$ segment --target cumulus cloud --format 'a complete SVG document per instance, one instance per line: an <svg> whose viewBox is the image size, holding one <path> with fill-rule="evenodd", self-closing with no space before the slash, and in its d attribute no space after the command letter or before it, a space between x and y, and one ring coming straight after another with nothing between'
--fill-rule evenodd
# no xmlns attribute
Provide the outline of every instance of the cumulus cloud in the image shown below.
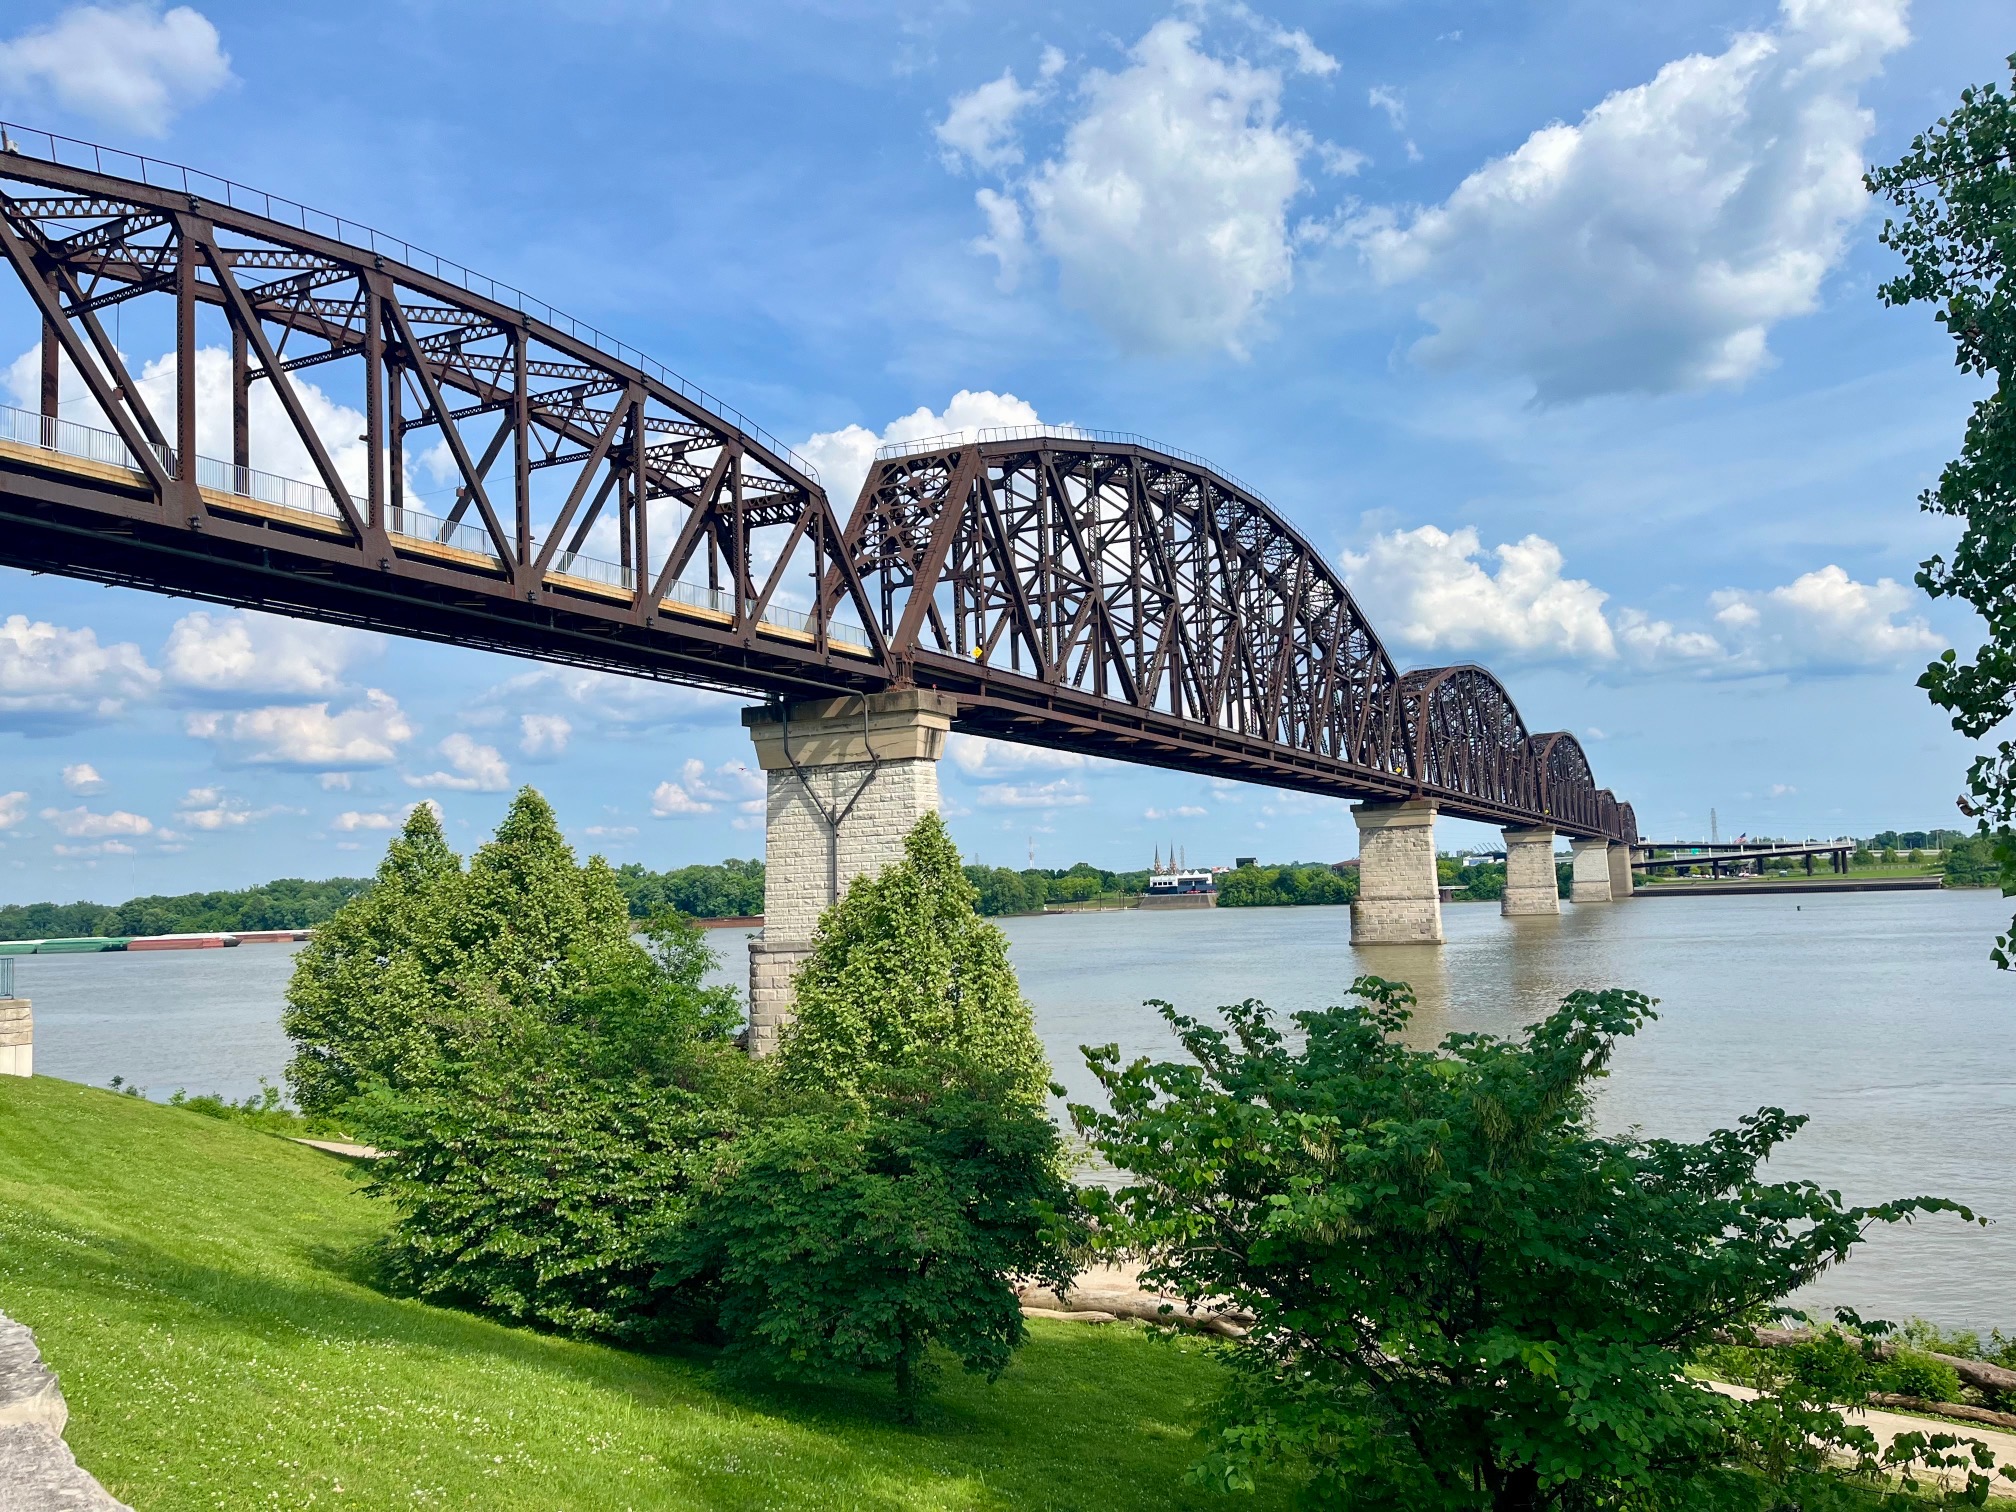
<svg viewBox="0 0 2016 1512"><path fill-rule="evenodd" d="M998 427L1034 426L1041 423L1035 407L1011 394L962 389L953 395L943 411L934 412L925 405L888 423L879 434L855 423L835 431L815 433L795 448L817 467L830 495L842 509L857 496L872 466L876 450L883 445L953 435L971 439L983 430Z"/></svg>
<svg viewBox="0 0 2016 1512"><path fill-rule="evenodd" d="M1032 770L1080 770L1092 766L1093 758L1080 753L998 740L955 732L948 739L946 754L958 770L970 776L983 777Z"/></svg>
<svg viewBox="0 0 2016 1512"><path fill-rule="evenodd" d="M133 700L146 697L158 687L159 674L132 643L101 644L90 627L71 629L13 614L0 623L0 726L33 734L50 734L117 719Z"/></svg>
<svg viewBox="0 0 2016 1512"><path fill-rule="evenodd" d="M385 766L397 761L399 747L414 736L414 728L393 696L378 689L366 689L360 702L332 712L327 700L301 705L278 705L234 712L204 711L187 716L184 729L193 737L213 740L223 758L236 764L296 767L313 770L354 769Z"/></svg>
<svg viewBox="0 0 2016 1512"><path fill-rule="evenodd" d="M24 791L17 790L0 795L0 830L10 829L21 823L28 815L29 795Z"/></svg>
<svg viewBox="0 0 2016 1512"><path fill-rule="evenodd" d="M1715 624L1746 669L1760 671L1806 668L1841 670L1909 663L1939 652L1946 644L1912 608L1920 601L1911 589L1886 577L1871 585L1855 581L1839 566L1829 565L1762 593L1731 589L1712 595Z"/></svg>
<svg viewBox="0 0 2016 1512"><path fill-rule="evenodd" d="M703 761L693 757L684 761L678 781L664 780L652 792L650 803L652 816L659 818L684 817L712 813L722 806L731 804L745 816L759 815L764 811L766 785L762 776L741 763L724 763L710 773Z"/></svg>
<svg viewBox="0 0 2016 1512"><path fill-rule="evenodd" d="M1608 594L1585 579L1568 577L1560 547L1536 535L1486 550L1472 527L1449 532L1427 526L1378 536L1363 553L1343 553L1342 562L1354 596L1392 646L1434 658L1550 661L1643 671L1686 670L1708 676L1745 676L1776 672L1830 673L1899 665L1940 649L1943 643L1914 609L1919 601L1910 589L1888 578L1865 585L1831 564L1768 591L1726 589L1709 596L1707 628L1688 628L1628 606L1610 606Z"/></svg>
<svg viewBox="0 0 2016 1512"><path fill-rule="evenodd" d="M556 758L566 752L573 726L565 716L554 714L525 714L520 717L520 749L526 756L536 759Z"/></svg>
<svg viewBox="0 0 2016 1512"><path fill-rule="evenodd" d="M954 100L938 135L955 164L998 173L1000 182L975 193L987 230L971 245L996 261L1002 288L1013 288L1034 254L1053 259L1064 301L1092 316L1126 349L1152 354L1225 347L1239 352L1243 333L1263 308L1292 285L1295 249L1288 218L1289 204L1305 189L1302 162L1316 154L1329 172L1355 173L1364 156L1324 145L1282 119L1283 72L1231 52L1221 55L1204 46L1202 20L1171 17L1154 24L1130 49L1125 68L1088 71L1075 93L1072 116L1055 151L1024 173L1018 122L1049 93L1047 83L1025 89L1011 71ZM1310 39L1234 3L1222 12L1245 23L1249 38L1283 55L1293 72L1326 76L1339 64Z"/></svg>
<svg viewBox="0 0 2016 1512"><path fill-rule="evenodd" d="M64 108L102 123L157 137L163 135L176 114L216 93L233 78L215 26L197 10L181 5L162 13L154 3L112 6L80 5L65 11L53 22L0 43L0 94L15 98L47 97Z"/></svg>
<svg viewBox="0 0 2016 1512"><path fill-rule="evenodd" d="M178 806L175 820L196 830L215 831L246 826L280 813L299 812L280 804L256 810L241 798L227 794L223 789L213 786L188 789Z"/></svg>
<svg viewBox="0 0 2016 1512"><path fill-rule="evenodd" d="M1205 816L1208 812L1204 807L1193 805L1182 805L1167 809L1150 807L1143 811L1143 819L1156 821L1174 818L1192 818Z"/></svg>
<svg viewBox="0 0 2016 1512"><path fill-rule="evenodd" d="M401 821L391 814L383 812L350 810L338 814L329 827L339 832L350 833L365 831L387 831L397 828Z"/></svg>
<svg viewBox="0 0 2016 1512"><path fill-rule="evenodd" d="M106 784L94 766L88 763L77 763L64 766L61 773L62 782L69 791L82 795L93 794L103 789Z"/></svg>
<svg viewBox="0 0 2016 1512"><path fill-rule="evenodd" d="M206 693L250 696L334 694L342 689L348 666L377 647L379 638L366 632L254 613L197 611L181 617L172 628L162 654L162 669L171 686Z"/></svg>
<svg viewBox="0 0 2016 1512"><path fill-rule="evenodd" d="M414 787L432 787L457 791L494 792L505 790L509 784L509 765L496 747L480 743L465 733L456 732L443 739L436 750L449 764L446 768L422 775L406 775L405 782Z"/></svg>
<svg viewBox="0 0 2016 1512"><path fill-rule="evenodd" d="M1088 805L1092 799L1071 778L1060 778L1047 783L1011 784L996 784L981 788L976 795L976 801L985 808L1050 809Z"/></svg>
<svg viewBox="0 0 2016 1512"><path fill-rule="evenodd" d="M1824 277L1842 257L1848 230L1866 209L1862 147L1874 124L1857 91L1906 40L1907 0L1783 0L1775 28L1738 33L1723 52L1669 62L1650 82L1609 95L1574 124L1553 123L1533 133L1519 149L1474 171L1442 204L1408 213L1373 210L1353 223L1359 245L1380 281L1425 286L1419 314L1436 329L1412 349L1425 365L1474 367L1529 379L1543 403L1626 391L1660 392L1742 381L1768 362L1767 335L1776 323L1815 309ZM1372 101L1403 121L1397 95L1389 101Z"/></svg>
<svg viewBox="0 0 2016 1512"><path fill-rule="evenodd" d="M155 827L152 821L141 815L117 809L108 813L96 813L83 806L67 810L44 808L40 817L66 838L92 840L123 836L144 836L154 832Z"/></svg>
<svg viewBox="0 0 2016 1512"><path fill-rule="evenodd" d="M1493 548L1487 555L1498 563L1496 572L1487 568L1477 530L1466 526L1451 533L1430 525L1377 537L1364 553L1343 553L1343 566L1354 593L1383 635L1404 646L1460 654L1495 650L1576 658L1609 659L1616 655L1615 635L1602 610L1607 595L1584 580L1563 577L1563 555L1556 545L1536 535Z"/></svg>

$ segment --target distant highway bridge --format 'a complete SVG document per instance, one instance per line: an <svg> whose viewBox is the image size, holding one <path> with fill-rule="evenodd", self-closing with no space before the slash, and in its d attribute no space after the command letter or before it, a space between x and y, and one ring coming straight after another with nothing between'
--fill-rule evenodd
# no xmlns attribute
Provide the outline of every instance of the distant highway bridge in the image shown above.
<svg viewBox="0 0 2016 1512"><path fill-rule="evenodd" d="M1790 842L1678 842L1640 841L1633 852L1632 867L1638 871L1706 869L1713 876L1722 876L1724 867L1763 863L1775 859L1803 860L1808 874L1813 874L1817 858L1825 858L1832 872L1847 873L1857 842L1849 838L1824 841Z"/></svg>
<svg viewBox="0 0 2016 1512"><path fill-rule="evenodd" d="M1357 801L1367 888L1353 926L1363 940L1438 938L1431 821L1438 812L1505 826L1522 854L1571 836L1588 898L1628 892L1634 814L1598 783L1572 734L1530 731L1497 678L1473 665L1401 671L1328 563L1259 493L1191 455L1130 435L1070 429L986 432L885 450L843 522L806 462L750 421L632 349L508 287L362 226L199 172L12 125L0 125L0 248L19 285L16 318L41 331L38 407L0 410L0 564L758 697L747 719L771 780L772 875L803 870L807 896L768 899L773 999L810 927L804 913L888 853L842 834L936 805L935 778L900 774L935 761L948 729ZM453 480L438 502L417 496L411 472L423 457ZM174 359L137 379L122 352L150 346ZM362 428L329 432L347 409Z"/></svg>

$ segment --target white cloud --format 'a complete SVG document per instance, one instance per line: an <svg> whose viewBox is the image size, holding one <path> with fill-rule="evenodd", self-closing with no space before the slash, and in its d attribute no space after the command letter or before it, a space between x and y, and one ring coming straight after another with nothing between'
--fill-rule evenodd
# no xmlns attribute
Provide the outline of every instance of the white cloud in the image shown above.
<svg viewBox="0 0 2016 1512"><path fill-rule="evenodd" d="M653 816L661 819L712 813L718 806L732 804L744 817L763 814L767 784L761 774L738 762L724 763L710 773L702 760L693 757L684 761L678 781L662 781L652 792L650 803Z"/></svg>
<svg viewBox="0 0 2016 1512"><path fill-rule="evenodd" d="M42 734L119 718L133 699L146 697L156 689L160 678L136 646L123 642L102 646L91 628L69 629L15 614L0 622L0 727Z"/></svg>
<svg viewBox="0 0 2016 1512"><path fill-rule="evenodd" d="M199 787L188 790L178 805L176 820L194 829L208 831L243 827L280 813L299 812L280 805L255 810L242 799L227 794L218 787Z"/></svg>
<svg viewBox="0 0 2016 1512"><path fill-rule="evenodd" d="M93 794L103 789L106 784L94 766L88 763L77 763L64 766L61 773L62 782L69 791L79 794Z"/></svg>
<svg viewBox="0 0 2016 1512"><path fill-rule="evenodd" d="M1300 165L1313 153L1330 174L1355 174L1368 160L1358 151L1322 143L1281 119L1283 73L1232 52L1216 53L1202 45L1204 8L1191 18L1166 17L1140 36L1119 71L1090 70L1075 91L1074 112L1056 149L1025 173L1019 127L1024 116L1052 94L1047 79L1064 65L1061 55L1046 54L1044 82L1025 88L1011 71L953 100L937 131L950 165L994 173L1000 181L975 193L987 229L969 245L996 260L1002 289L1015 287L1035 250L1055 260L1063 300L1091 316L1129 350L1153 353L1225 348L1239 353L1242 335L1263 309L1292 285L1295 254L1287 207L1306 187ZM1235 2L1215 9L1241 22L1265 47L1283 52L1293 72L1327 78L1340 66L1303 31L1290 30Z"/></svg>
<svg viewBox="0 0 2016 1512"><path fill-rule="evenodd" d="M1368 105L1385 113L1394 131L1404 130L1406 122L1406 111L1403 98L1397 89L1384 85L1375 85L1368 91Z"/></svg>
<svg viewBox="0 0 2016 1512"><path fill-rule="evenodd" d="M615 840L627 839L636 836L639 832L636 826L591 825L583 828L582 833L595 838Z"/></svg>
<svg viewBox="0 0 2016 1512"><path fill-rule="evenodd" d="M1602 608L1607 596L1585 580L1564 578L1562 552L1537 534L1490 550L1498 565L1495 574L1477 559L1484 553L1476 530L1467 526L1450 533L1428 525L1378 536L1363 554L1343 553L1342 562L1353 593L1383 637L1400 646L1458 654L1498 650L1530 655L1607 660L1616 656L1615 636Z"/></svg>
<svg viewBox="0 0 2016 1512"><path fill-rule="evenodd" d="M533 758L555 758L565 753L573 728L571 723L565 716L554 714L525 714L520 717L520 749L527 756Z"/></svg>
<svg viewBox="0 0 2016 1512"><path fill-rule="evenodd" d="M843 511L859 493L879 446L956 434L970 439L986 428L1039 425L1041 421L1033 406L1011 394L960 389L940 413L923 406L888 423L879 434L855 423L836 431L815 433L795 448L815 465L831 496Z"/></svg>
<svg viewBox="0 0 2016 1512"><path fill-rule="evenodd" d="M44 808L40 817L67 838L96 840L116 836L143 836L152 833L155 827L152 821L141 815L121 810L100 814L81 806L68 810Z"/></svg>
<svg viewBox="0 0 2016 1512"><path fill-rule="evenodd" d="M1767 337L1773 324L1816 308L1823 277L1842 257L1848 229L1866 210L1862 146L1874 124L1856 92L1907 39L1906 0L1784 0L1776 28L1739 33L1719 55L1692 55L1665 65L1649 83L1611 94L1572 125L1557 122L1534 132L1519 149L1474 171L1442 204L1405 215L1382 209L1359 217L1354 230L1374 272L1384 282L1426 285L1419 313L1437 329L1412 349L1429 366L1471 366L1526 378L1547 403L1625 391L1661 392L1744 380L1768 362Z"/></svg>
<svg viewBox="0 0 2016 1512"><path fill-rule="evenodd" d="M957 170L965 161L982 170L993 170L1022 162L1023 153L1016 137L1016 122L1021 113L1045 97L1047 89L1021 87L1011 67L1003 69L1001 76L951 100L946 118L933 129L944 150L946 165Z"/></svg>
<svg viewBox="0 0 2016 1512"><path fill-rule="evenodd" d="M530 707L558 705L567 711L570 730L589 724L605 735L622 736L690 725L731 705L735 700L716 692L577 668L537 667L509 678L485 691L471 704L464 717L472 725L492 727L518 723L522 736L524 711Z"/></svg>
<svg viewBox="0 0 2016 1512"><path fill-rule="evenodd" d="M172 628L162 654L162 668L171 685L205 692L249 695L332 694L342 690L346 670L359 657L377 648L379 638L366 632L261 614L196 611L180 618Z"/></svg>
<svg viewBox="0 0 2016 1512"><path fill-rule="evenodd" d="M117 840L108 840L99 843L73 846L57 842L52 847L53 853L62 857L94 857L104 855L132 855L136 853L134 846ZM163 845L155 848L161 851L179 851L184 847Z"/></svg>
<svg viewBox="0 0 2016 1512"><path fill-rule="evenodd" d="M1092 766L1092 758L1080 753L993 739L955 732L948 739L946 755L961 772L971 776L995 776L1026 770L1077 770Z"/></svg>
<svg viewBox="0 0 2016 1512"><path fill-rule="evenodd" d="M1864 585L1831 564L1768 591L1721 589L1707 600L1713 628L1687 628L1632 607L1608 607L1609 595L1586 580L1566 576L1559 546L1536 535L1486 550L1472 527L1450 532L1427 526L1378 536L1364 553L1343 553L1342 561L1354 595L1390 644L1432 657L1558 661L1645 671L1678 670L1709 676L1747 676L1778 672L1824 673L1900 665L1941 649L1943 642L1913 609L1919 601L1910 589L1888 578Z"/></svg>
<svg viewBox="0 0 2016 1512"><path fill-rule="evenodd" d="M107 124L158 138L180 110L208 98L231 80L230 62L214 25L195 9L181 5L162 13L154 3L109 6L83 5L66 10L52 23L0 43L0 93L15 97L45 95L66 109Z"/></svg>
<svg viewBox="0 0 2016 1512"><path fill-rule="evenodd" d="M25 791L15 791L0 794L0 831L15 827L27 817L29 796Z"/></svg>
<svg viewBox="0 0 2016 1512"><path fill-rule="evenodd" d="M1044 784L997 784L980 788L975 800L984 808L1030 808L1051 809L1089 804L1092 799L1077 786L1073 779L1061 778Z"/></svg>
<svg viewBox="0 0 2016 1512"><path fill-rule="evenodd" d="M1183 805L1168 809L1151 807L1143 810L1143 818L1147 820L1164 820L1174 818L1192 818L1205 816L1208 812L1205 808L1194 805Z"/></svg>
<svg viewBox="0 0 2016 1512"><path fill-rule="evenodd" d="M324 772L319 775L318 781L322 791L349 791L352 785L352 775L348 772Z"/></svg>
<svg viewBox="0 0 2016 1512"><path fill-rule="evenodd" d="M1774 799L1783 797L1796 795L1799 791L1796 786L1785 784L1772 784L1769 789L1769 796Z"/></svg>
<svg viewBox="0 0 2016 1512"><path fill-rule="evenodd" d="M1742 670L1763 672L1793 669L1840 670L1908 664L1939 652L1946 644L1912 608L1920 601L1912 590L1887 577L1869 585L1852 580L1843 568L1831 564L1762 593L1731 589L1711 595L1715 622Z"/></svg>
<svg viewBox="0 0 2016 1512"><path fill-rule="evenodd" d="M503 791L509 786L509 765L496 747L480 743L465 733L456 732L443 739L437 748L438 753L448 761L448 768L423 775L407 775L405 780L410 786L439 788L458 791L494 792Z"/></svg>
<svg viewBox="0 0 2016 1512"><path fill-rule="evenodd" d="M330 828L340 832L349 833L364 831L388 831L399 827L400 820L388 813L350 810L340 813L330 824Z"/></svg>
<svg viewBox="0 0 2016 1512"><path fill-rule="evenodd" d="M366 689L362 701L332 713L327 700L301 705L279 705L229 713L210 711L188 715L184 726L190 736L213 740L226 760L245 765L274 765L318 769L364 768L389 765L398 759L398 748L416 733L394 697L378 689Z"/></svg>

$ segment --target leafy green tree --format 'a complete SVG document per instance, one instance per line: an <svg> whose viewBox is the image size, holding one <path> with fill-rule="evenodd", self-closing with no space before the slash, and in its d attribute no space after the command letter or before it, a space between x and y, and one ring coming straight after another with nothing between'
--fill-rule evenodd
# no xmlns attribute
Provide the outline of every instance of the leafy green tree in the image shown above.
<svg viewBox="0 0 2016 1512"><path fill-rule="evenodd" d="M670 910L698 919L727 918L760 915L764 910L765 865L760 859L730 859L717 864L697 864L662 873L653 873L636 863L626 864L615 873L633 919L651 918Z"/></svg>
<svg viewBox="0 0 2016 1512"><path fill-rule="evenodd" d="M677 1218L699 1163L713 1144L747 1127L757 1072L730 1039L741 1018L734 990L704 985L713 960L694 925L668 914L648 931L648 950L626 939L588 938L573 946L565 990L549 996L547 977L470 1023L426 1082L396 1090L381 1082L350 1108L356 1127L388 1155L368 1167L367 1193L394 1203L400 1216L383 1250L385 1272L394 1285L424 1296L571 1331L648 1341L691 1330L698 1319L683 1299L656 1286L648 1245L664 1224Z"/></svg>
<svg viewBox="0 0 2016 1512"><path fill-rule="evenodd" d="M1017 1277L1066 1286L1073 1267L1064 1259L1071 1207L1056 1126L1009 1082L986 1077L946 1082L936 1073L909 1066L856 1085L865 1098L776 1117L751 1136L719 1147L696 1201L659 1242L660 1283L679 1295L706 1298L727 1338L727 1359L772 1376L825 1382L870 1373L893 1374L901 1414L911 1420L930 1380L928 1352L933 1342L952 1352L968 1370L997 1377L1026 1335L1013 1282Z"/></svg>
<svg viewBox="0 0 2016 1512"><path fill-rule="evenodd" d="M1767 1108L1695 1144L1596 1133L1589 1094L1620 1040L1653 1016L1650 1000L1630 991L1576 992L1519 1040L1455 1033L1431 1051L1404 1043L1413 998L1404 986L1361 977L1351 1005L1295 1015L1292 1040L1256 1001L1224 1010L1225 1029L1161 1008L1189 1059L1122 1066L1114 1046L1087 1052L1111 1109L1071 1108L1078 1126L1132 1181L1116 1192L1090 1194L1105 1243L1148 1254L1147 1280L1195 1303L1228 1302L1253 1314L1201 1473L1224 1486L1248 1485L1263 1462L1299 1466L1322 1506L1525 1509L1704 1505L1729 1468L1774 1447L1780 1476L1819 1474L1821 1446L1874 1452L1873 1441L1812 1402L1738 1404L1682 1374L1694 1350L1844 1259L1869 1225L1964 1208L1929 1197L1854 1208L1807 1182L1763 1183L1757 1169L1805 1120Z"/></svg>
<svg viewBox="0 0 2016 1512"><path fill-rule="evenodd" d="M976 891L976 911L983 916L997 916L1041 912L1048 896L1048 881L1042 874L1034 872L1020 873L1004 868L966 865L963 872Z"/></svg>
<svg viewBox="0 0 2016 1512"><path fill-rule="evenodd" d="M1903 219L1886 221L1880 240L1903 257L1907 270L1879 290L1886 305L1931 304L1955 344L1960 370L1993 384L1970 413L1960 454L1920 498L1924 509L1961 520L1961 535L1950 557L1935 555L1923 563L1916 582L1931 596L1961 599L1986 621L1987 638L1966 662L1950 649L1929 667L1919 683L1968 739L1983 740L2016 710L2016 385L2016 120L2016 100L1992 83L1963 90L1958 107L1916 138L1899 162L1870 172L1868 187L1892 200ZM2004 738L1970 764L1962 806L1993 845L2004 893L2016 893L2016 741ZM1997 965L2007 969L2016 950L2016 925L1991 951Z"/></svg>
<svg viewBox="0 0 2016 1512"><path fill-rule="evenodd" d="M874 877L858 877L822 919L795 989L795 1021L784 1033L778 1056L780 1073L795 1087L853 1097L870 1076L926 1064L955 1064L962 1073L998 1077L1025 1106L1044 1107L1049 1068L1009 961L1005 936L974 914L975 890L963 873L957 850L937 815L924 816L905 840L905 859Z"/></svg>
<svg viewBox="0 0 2016 1512"><path fill-rule="evenodd" d="M433 809L418 805L388 849L372 888L337 910L296 957L281 1023L296 1047L286 1075L296 1104L309 1115L331 1114L375 1081L402 1088L425 1080L439 1060L443 1016L439 979L453 959L446 926L461 903L465 882L459 858L448 848Z"/></svg>
<svg viewBox="0 0 2016 1512"><path fill-rule="evenodd" d="M2000 879L2000 867L1991 841L1982 837L1966 837L1949 842L1943 856L1942 872L1945 883L1950 886L1979 887L1997 885Z"/></svg>

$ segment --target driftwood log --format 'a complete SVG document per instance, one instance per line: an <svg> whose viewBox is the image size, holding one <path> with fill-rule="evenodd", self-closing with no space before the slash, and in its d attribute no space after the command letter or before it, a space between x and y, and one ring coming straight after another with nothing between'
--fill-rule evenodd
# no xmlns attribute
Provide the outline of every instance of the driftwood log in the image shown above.
<svg viewBox="0 0 2016 1512"><path fill-rule="evenodd" d="M2016 1413L2000 1412L1967 1404L1935 1402L1920 1398L1892 1393L1871 1393L1867 1400L1872 1405L1890 1407L2009 1429L2016 1429Z"/></svg>
<svg viewBox="0 0 2016 1512"><path fill-rule="evenodd" d="M1026 1315L1037 1309L1043 1315L1101 1313L1117 1318L1127 1318L1234 1339L1244 1338L1253 1320L1251 1315L1232 1310L1192 1312L1182 1301L1140 1291L1070 1288L1061 1294L1035 1285L1024 1285L1017 1294Z"/></svg>

